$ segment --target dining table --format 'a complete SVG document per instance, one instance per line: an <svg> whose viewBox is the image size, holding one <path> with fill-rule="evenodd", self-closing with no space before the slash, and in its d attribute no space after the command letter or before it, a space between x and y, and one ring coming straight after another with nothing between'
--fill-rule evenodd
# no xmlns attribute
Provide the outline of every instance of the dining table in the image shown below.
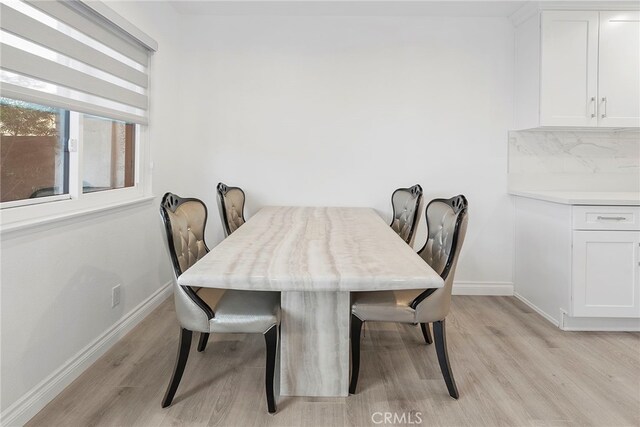
<svg viewBox="0 0 640 427"><path fill-rule="evenodd" d="M437 288L444 287L443 279L402 239L391 228L374 209L363 207L302 207L275 206L263 208L180 276L177 284L198 287L261 291L279 291L281 295L280 371L280 396L347 396L349 377L349 337L351 313L350 296L351 292Z"/></svg>

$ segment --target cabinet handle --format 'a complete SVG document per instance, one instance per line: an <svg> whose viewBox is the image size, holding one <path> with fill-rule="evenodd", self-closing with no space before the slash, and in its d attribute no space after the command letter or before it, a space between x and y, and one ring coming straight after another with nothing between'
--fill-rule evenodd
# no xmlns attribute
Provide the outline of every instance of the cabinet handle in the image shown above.
<svg viewBox="0 0 640 427"><path fill-rule="evenodd" d="M591 119L596 117L596 97L591 97L592 109Z"/></svg>
<svg viewBox="0 0 640 427"><path fill-rule="evenodd" d="M597 220L609 220L618 221L622 221L626 219L626 217L620 216L613 217L597 216Z"/></svg>
<svg viewBox="0 0 640 427"><path fill-rule="evenodd" d="M607 97L602 97L603 108L603 112L601 116L602 118L606 118L607 114Z"/></svg>

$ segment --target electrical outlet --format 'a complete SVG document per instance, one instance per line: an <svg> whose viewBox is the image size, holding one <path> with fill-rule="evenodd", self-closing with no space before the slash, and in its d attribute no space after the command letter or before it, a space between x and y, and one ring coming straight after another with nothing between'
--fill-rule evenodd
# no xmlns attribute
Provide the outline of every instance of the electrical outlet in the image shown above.
<svg viewBox="0 0 640 427"><path fill-rule="evenodd" d="M120 289L121 285L119 284L112 288L112 308L114 308L118 305L120 304Z"/></svg>

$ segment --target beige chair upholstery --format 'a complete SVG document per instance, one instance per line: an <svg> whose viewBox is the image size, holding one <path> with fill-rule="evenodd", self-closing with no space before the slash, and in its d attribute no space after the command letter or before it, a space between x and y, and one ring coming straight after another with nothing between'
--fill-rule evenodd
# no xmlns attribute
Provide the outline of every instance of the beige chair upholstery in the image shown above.
<svg viewBox="0 0 640 427"><path fill-rule="evenodd" d="M393 192L392 197L393 218L390 226L402 239L410 245L414 244L415 233L420 216L423 191L420 185L417 184L409 188L399 188Z"/></svg>
<svg viewBox="0 0 640 427"><path fill-rule="evenodd" d="M218 204L225 237L227 237L246 222L244 216L245 195L242 189L238 187L230 187L220 182L217 187Z"/></svg>
<svg viewBox="0 0 640 427"><path fill-rule="evenodd" d="M419 251L419 255L444 279L444 287L436 289L432 292L426 291L414 301L416 312L416 322L426 323L444 319L449 312L451 301L452 286L459 257L466 234L468 220L467 203L463 195L449 200L450 204L464 203L464 206L450 206L447 202L439 200L431 202L427 210L428 238L423 248ZM459 201L464 198L464 202Z"/></svg>
<svg viewBox="0 0 640 427"><path fill-rule="evenodd" d="M416 312L410 305L424 290L398 290L396 291L382 291L358 292L352 294L352 314L364 321L383 321L405 323L417 323L416 318Z"/></svg>
<svg viewBox="0 0 640 427"><path fill-rule="evenodd" d="M430 202L426 209L426 215L428 231L426 243L418 254L444 279L444 287L435 289L361 292L352 293L352 375L350 393L355 393L359 369L359 340L362 323L366 321L380 321L416 324L420 323L425 340L429 345L432 341L428 323L433 323L436 337L436 348L442 372L451 396L457 399L458 393L450 368L446 348L444 322L450 308L452 286L461 249L466 233L468 219L466 198L462 195L447 199L436 199Z"/></svg>
<svg viewBox="0 0 640 427"><path fill-rule="evenodd" d="M280 294L276 292L260 292L236 290L226 290L202 288L197 294L212 308L215 314L213 318L209 319L209 331L224 333L264 333L280 322Z"/></svg>
<svg viewBox="0 0 640 427"><path fill-rule="evenodd" d="M261 292L204 288L196 288L178 285L177 278L209 252L204 239L207 211L203 202L197 199L185 199L168 192L163 198L160 210L165 227L167 242L175 276L174 291L176 314L181 327L181 341L175 370L163 402L163 407L169 406L178 387L188 357L192 333L201 332L198 351L204 351L210 333L216 332L227 333L263 333L267 344L267 397L269 413L276 411L273 389L273 377L278 326L280 321L280 292Z"/></svg>

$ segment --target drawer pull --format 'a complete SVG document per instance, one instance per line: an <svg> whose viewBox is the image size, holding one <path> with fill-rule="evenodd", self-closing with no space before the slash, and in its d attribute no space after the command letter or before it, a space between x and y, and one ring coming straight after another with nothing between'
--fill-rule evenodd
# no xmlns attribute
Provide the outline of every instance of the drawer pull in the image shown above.
<svg viewBox="0 0 640 427"><path fill-rule="evenodd" d="M621 216L611 217L601 216L597 216L597 220L603 220L618 221L622 221L626 219L626 217Z"/></svg>

